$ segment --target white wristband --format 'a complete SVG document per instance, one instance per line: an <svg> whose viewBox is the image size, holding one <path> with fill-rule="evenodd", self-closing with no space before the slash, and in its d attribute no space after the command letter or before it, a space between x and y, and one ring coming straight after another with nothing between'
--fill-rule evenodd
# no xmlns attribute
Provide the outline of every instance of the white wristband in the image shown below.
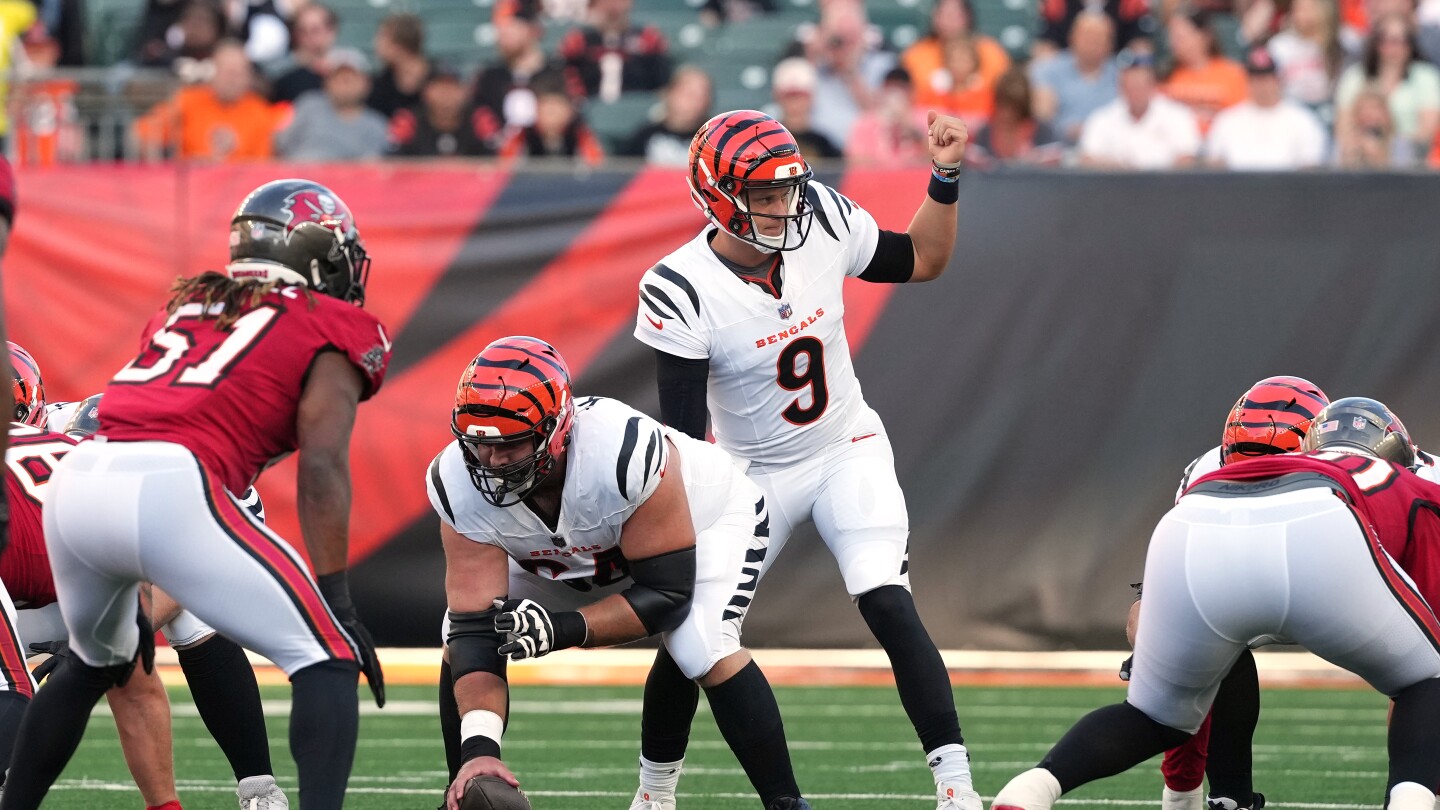
<svg viewBox="0 0 1440 810"><path fill-rule="evenodd" d="M493 741L499 746L503 734L504 722L497 713L486 710L472 710L464 714L461 721L461 742L477 736L483 736Z"/></svg>

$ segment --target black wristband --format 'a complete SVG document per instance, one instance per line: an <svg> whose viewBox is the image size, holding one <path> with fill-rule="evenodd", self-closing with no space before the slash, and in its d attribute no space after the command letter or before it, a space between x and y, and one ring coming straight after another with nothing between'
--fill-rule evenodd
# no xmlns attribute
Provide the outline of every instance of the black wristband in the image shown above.
<svg viewBox="0 0 1440 810"><path fill-rule="evenodd" d="M333 613L353 608L353 604L348 587L348 577L346 571L341 571L316 577L318 589Z"/></svg>
<svg viewBox="0 0 1440 810"><path fill-rule="evenodd" d="M552 648L556 650L583 646L588 638L588 624L582 614L576 610L551 614L552 623L555 635L555 642Z"/></svg>
<svg viewBox="0 0 1440 810"><path fill-rule="evenodd" d="M940 204L951 205L958 202L958 175L948 179L943 177L933 169L927 190L928 196Z"/></svg>
<svg viewBox="0 0 1440 810"><path fill-rule="evenodd" d="M497 759L501 757L500 743L482 735L477 735L465 740L461 743L461 750L462 762L467 762L475 758L489 756Z"/></svg>

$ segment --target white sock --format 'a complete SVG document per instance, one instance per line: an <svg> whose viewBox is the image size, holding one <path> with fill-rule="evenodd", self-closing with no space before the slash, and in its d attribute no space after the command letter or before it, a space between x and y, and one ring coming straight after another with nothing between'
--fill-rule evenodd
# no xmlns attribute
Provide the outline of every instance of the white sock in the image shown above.
<svg viewBox="0 0 1440 810"><path fill-rule="evenodd" d="M1431 790L1419 784L1412 782L1403 782L1395 785L1389 790L1389 810L1434 810L1436 802L1436 796Z"/></svg>
<svg viewBox="0 0 1440 810"><path fill-rule="evenodd" d="M996 796L991 805L992 809L1004 807L1020 808L1024 810L1050 810L1061 795L1061 788L1056 778L1047 769L1033 768L1012 779Z"/></svg>
<svg viewBox="0 0 1440 810"><path fill-rule="evenodd" d="M1167 786L1163 789L1162 798L1162 810L1205 810L1205 801L1203 793L1203 784L1194 789L1187 791L1176 791Z"/></svg>
<svg viewBox="0 0 1440 810"><path fill-rule="evenodd" d="M936 749L926 754L927 763L933 774L936 784L946 783L954 785L958 784L968 788L973 787L969 764L968 751L963 744L949 744Z"/></svg>
<svg viewBox="0 0 1440 810"><path fill-rule="evenodd" d="M669 763L657 763L651 762L642 756L640 760L641 769L640 776L640 785L642 790L648 793L664 797L673 797L678 787L678 783L684 759Z"/></svg>

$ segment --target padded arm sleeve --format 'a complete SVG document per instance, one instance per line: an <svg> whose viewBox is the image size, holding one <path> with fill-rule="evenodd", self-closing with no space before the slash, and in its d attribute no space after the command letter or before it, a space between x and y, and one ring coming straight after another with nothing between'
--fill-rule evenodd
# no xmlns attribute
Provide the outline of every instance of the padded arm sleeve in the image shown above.
<svg viewBox="0 0 1440 810"><path fill-rule="evenodd" d="M629 563L633 584L621 594L628 602L650 635L669 631L678 626L688 614L694 590L696 573L696 548L692 546Z"/></svg>
<svg viewBox="0 0 1440 810"><path fill-rule="evenodd" d="M909 281L913 274L915 256L912 239L908 234L880 230L875 251L869 263L858 277L865 281L875 283L904 283Z"/></svg>
<svg viewBox="0 0 1440 810"><path fill-rule="evenodd" d="M484 611L463 613L448 611L449 631L447 642L453 682L457 682L465 675L475 672L489 672L505 680L507 675L507 659L497 652L504 640L494 627L494 618L498 611L492 608Z"/></svg>
<svg viewBox="0 0 1440 810"><path fill-rule="evenodd" d="M708 359L694 360L680 357L657 349L657 378L662 422L700 441L706 440L707 411Z"/></svg>

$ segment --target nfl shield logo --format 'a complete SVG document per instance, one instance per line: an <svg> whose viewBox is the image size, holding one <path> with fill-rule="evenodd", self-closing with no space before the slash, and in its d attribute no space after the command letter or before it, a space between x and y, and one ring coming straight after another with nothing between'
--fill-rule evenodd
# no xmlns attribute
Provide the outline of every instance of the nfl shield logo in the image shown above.
<svg viewBox="0 0 1440 810"><path fill-rule="evenodd" d="M781 318L786 320L790 319L793 313L791 305L787 302L779 305L778 309L778 313Z"/></svg>
<svg viewBox="0 0 1440 810"><path fill-rule="evenodd" d="M1362 430L1366 427L1367 421L1362 417L1356 416L1352 418L1352 427L1357 430Z"/></svg>

